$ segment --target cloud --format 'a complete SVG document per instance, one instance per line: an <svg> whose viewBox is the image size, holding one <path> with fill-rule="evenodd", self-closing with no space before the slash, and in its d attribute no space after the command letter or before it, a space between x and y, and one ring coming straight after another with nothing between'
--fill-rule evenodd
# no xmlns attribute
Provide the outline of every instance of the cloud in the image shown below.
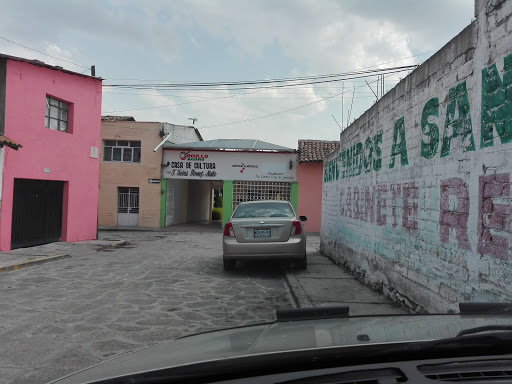
<svg viewBox="0 0 512 384"><path fill-rule="evenodd" d="M85 2L77 0L16 1L0 0L4 17L0 29L0 35L50 54L84 64L95 63L104 77L121 78L216 81L316 75L378 66L382 67L410 64L424 60L427 56L410 58L419 53L439 48L469 24L473 8L473 0L413 2L406 0L387 2L376 0L257 0L186 0L174 1L106 0L98 2ZM199 95L195 93L177 95L146 91L147 95L104 95L104 111L178 104L182 105L125 112L135 116L137 120L167 121L179 124L190 124L188 117L199 117L198 126L217 126L206 130L204 134L221 137L252 136L287 145L298 135L331 139L339 130L331 116L341 117L341 97L319 102L320 98L341 92L342 83L328 83L296 89L267 90L244 96L232 97L227 90L206 97L225 97L198 103ZM345 120L352 101L352 88L357 85L351 116L356 117L373 103L374 97L362 79L342 84L345 91L343 113ZM0 41L0 51L24 57L33 57L52 63L49 59ZM226 122L248 119L269 114L273 117L231 125L219 125ZM293 109L297 106L309 103L308 107Z"/></svg>

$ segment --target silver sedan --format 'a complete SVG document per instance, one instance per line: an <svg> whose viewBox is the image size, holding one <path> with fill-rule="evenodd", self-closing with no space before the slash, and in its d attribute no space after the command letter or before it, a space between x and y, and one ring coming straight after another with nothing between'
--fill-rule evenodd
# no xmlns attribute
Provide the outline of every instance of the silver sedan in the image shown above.
<svg viewBox="0 0 512 384"><path fill-rule="evenodd" d="M307 269L306 244L306 237L302 222L308 219L304 216L298 217L290 203L286 201L263 200L240 203L225 226L223 236L223 258L225 270L233 270L237 260L258 259L281 259L294 260L299 268Z"/></svg>

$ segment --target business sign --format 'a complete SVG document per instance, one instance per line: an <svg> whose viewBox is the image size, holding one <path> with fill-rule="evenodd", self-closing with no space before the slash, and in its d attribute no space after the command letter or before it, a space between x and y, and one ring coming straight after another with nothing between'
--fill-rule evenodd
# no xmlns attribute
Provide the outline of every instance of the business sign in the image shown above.
<svg viewBox="0 0 512 384"><path fill-rule="evenodd" d="M296 182L296 169L297 153L241 152L230 151L174 150L165 150L163 157L163 178L178 179L213 180L267 181L277 181Z"/></svg>

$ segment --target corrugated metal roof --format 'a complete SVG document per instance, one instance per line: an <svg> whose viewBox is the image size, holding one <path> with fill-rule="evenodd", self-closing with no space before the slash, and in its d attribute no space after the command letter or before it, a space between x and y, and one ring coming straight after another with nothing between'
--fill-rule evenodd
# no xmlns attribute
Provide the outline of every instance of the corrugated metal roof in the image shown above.
<svg viewBox="0 0 512 384"><path fill-rule="evenodd" d="M252 151L264 151L287 152L296 152L295 149L273 144L259 140L247 139L217 139L215 140L211 140L198 142L186 143L177 145L168 142L164 144L164 148L171 149L192 149L225 150Z"/></svg>
<svg viewBox="0 0 512 384"><path fill-rule="evenodd" d="M339 141L333 141L311 140L299 140L298 157L298 161L301 162L324 161L323 160L327 154L339 148Z"/></svg>

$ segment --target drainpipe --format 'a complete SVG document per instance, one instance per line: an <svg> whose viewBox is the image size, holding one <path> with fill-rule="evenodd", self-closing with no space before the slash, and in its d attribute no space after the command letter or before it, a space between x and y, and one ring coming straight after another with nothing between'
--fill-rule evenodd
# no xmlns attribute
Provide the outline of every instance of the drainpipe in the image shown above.
<svg viewBox="0 0 512 384"><path fill-rule="evenodd" d="M169 138L172 134L172 132L168 134L163 140L154 150L155 153Z"/></svg>

